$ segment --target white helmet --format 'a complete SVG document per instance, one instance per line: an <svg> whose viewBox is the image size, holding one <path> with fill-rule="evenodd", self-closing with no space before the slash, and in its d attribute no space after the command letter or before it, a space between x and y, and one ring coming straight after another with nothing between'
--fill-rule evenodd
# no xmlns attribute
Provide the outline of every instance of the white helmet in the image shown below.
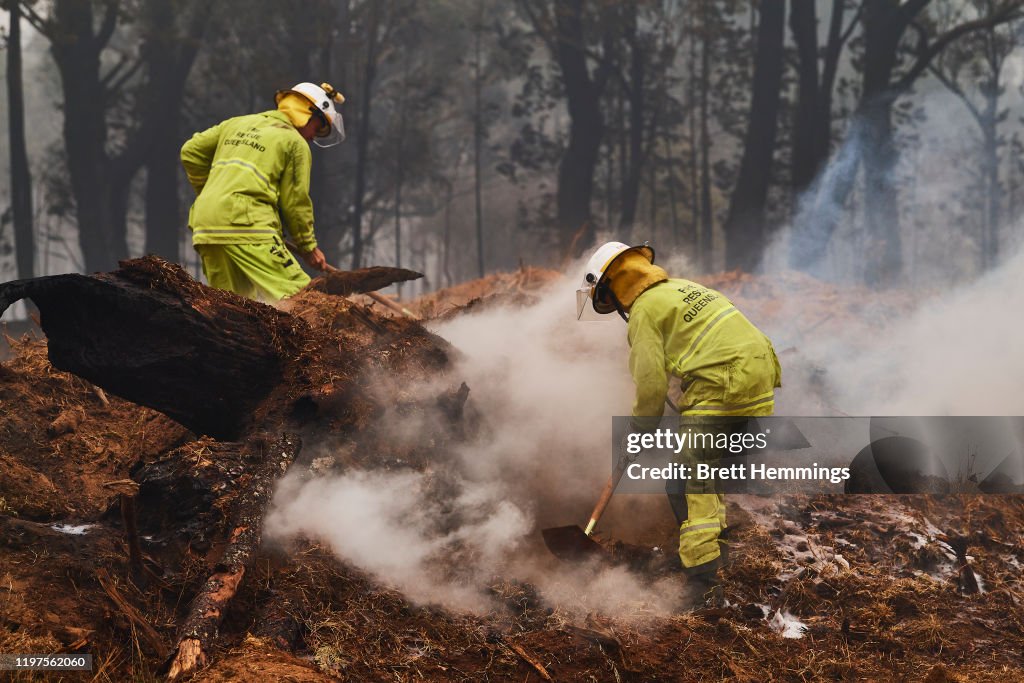
<svg viewBox="0 0 1024 683"><path fill-rule="evenodd" d="M275 101L279 103L282 97L289 93L299 94L311 102L314 108L314 114L322 116L328 124L323 130L322 134L318 134L314 141L319 147L328 147L338 144L346 138L342 114L335 109L335 103L342 104L345 100L344 96L328 83L323 83L319 86L309 82L302 82L287 90L277 91Z"/></svg>
<svg viewBox="0 0 1024 683"><path fill-rule="evenodd" d="M616 309L605 275L610 265L620 256L631 251L640 251L652 264L654 260L654 250L646 243L632 247L620 242L607 242L599 247L590 258L586 265L583 283L577 291L577 320L581 317L587 301L591 301L595 311L600 314L613 313Z"/></svg>

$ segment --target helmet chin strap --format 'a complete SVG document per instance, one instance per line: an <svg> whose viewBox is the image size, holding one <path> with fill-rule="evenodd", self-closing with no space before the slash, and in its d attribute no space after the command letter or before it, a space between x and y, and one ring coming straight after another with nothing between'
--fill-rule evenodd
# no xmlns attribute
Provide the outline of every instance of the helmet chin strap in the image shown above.
<svg viewBox="0 0 1024 683"><path fill-rule="evenodd" d="M625 322L629 323L629 315L625 311L618 299L612 292L611 297L617 311L620 316Z"/></svg>
<svg viewBox="0 0 1024 683"><path fill-rule="evenodd" d="M617 312L624 321L628 323L629 317L620 301L615 294L612 288L607 284L603 284L602 288L607 294L607 295L611 300Z"/></svg>

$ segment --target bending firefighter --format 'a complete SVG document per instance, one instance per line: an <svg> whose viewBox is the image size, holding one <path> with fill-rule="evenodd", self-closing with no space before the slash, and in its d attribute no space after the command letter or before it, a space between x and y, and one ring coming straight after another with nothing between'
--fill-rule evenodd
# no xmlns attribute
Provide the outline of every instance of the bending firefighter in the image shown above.
<svg viewBox="0 0 1024 683"><path fill-rule="evenodd" d="M187 175L198 195L189 213L189 226L193 233L193 245L201 256L204 273L210 286L271 303L295 294L311 281L286 247L283 224L305 261L314 269L323 270L327 264L314 236L312 204L309 193L311 162L310 140L325 148L344 140L343 118L334 105L343 103L345 98L328 84L302 83L276 94L277 109L233 118L192 136L181 149L181 159Z"/></svg>
<svg viewBox="0 0 1024 683"><path fill-rule="evenodd" d="M680 379L683 393L680 408L682 426L699 427L702 432L742 430L746 421L735 416L771 416L774 406L774 388L781 386L781 369L771 343L723 294L686 279L670 279L665 270L653 264L654 250L646 245L631 247L618 241L602 245L587 263L584 283L577 294L579 318L588 300L598 314L617 312L628 322L629 368L637 389L632 412L635 428L652 429L663 414L672 375ZM699 587L712 588L717 585L716 575L728 549L723 534L727 526L724 499L713 482L689 481L667 491L679 525L679 559L683 569ZM683 451L683 462L706 462L718 459L719 452Z"/></svg>

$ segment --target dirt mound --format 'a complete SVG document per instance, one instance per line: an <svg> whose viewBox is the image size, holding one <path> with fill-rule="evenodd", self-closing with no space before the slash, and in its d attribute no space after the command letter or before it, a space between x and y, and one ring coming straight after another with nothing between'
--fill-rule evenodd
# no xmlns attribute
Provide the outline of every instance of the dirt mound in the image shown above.
<svg viewBox="0 0 1024 683"><path fill-rule="evenodd" d="M192 438L190 432L165 416L106 393L81 378L54 369L46 357L46 343L26 337L19 341L10 340L12 359L0 366L0 469L0 513L43 522L92 518L107 508L115 493L102 484L127 478L133 464L166 451Z"/></svg>
<svg viewBox="0 0 1024 683"><path fill-rule="evenodd" d="M548 599L516 576L494 576L484 588L494 597L491 611L470 614L414 603L311 540L260 550L229 606L199 680L597 680L601 681L798 680L1014 680L1024 678L1024 604L1020 603L1024 497L934 496L732 497L729 505L733 566L724 574L728 607L667 616L581 614L572 598ZM0 652L92 652L96 663L89 681L149 680L160 669L204 582L223 565L239 509L252 502L255 465L262 466L270 438L251 434L244 443L197 437L161 414L102 393L86 381L55 370L47 360L45 342L14 343L12 360L0 365L0 497ZM301 437L311 446L296 463L308 476L357 468L428 472L438 500L448 500L451 440L472 427L471 392L451 374L449 345L411 321L319 292L308 292L289 307L305 331L295 361L309 413L287 417L307 426ZM774 302L781 289L830 305L847 295L807 280L703 279L740 300ZM514 273L478 283L459 299L447 292L430 305L459 311L457 302L535 290L556 277L549 272L515 283ZM145 577L134 575L119 495L137 485L138 531ZM379 422L383 413L437 428L400 444ZM667 547L677 533L667 512L649 533ZM416 378L435 378L442 388L426 394L412 390ZM215 307L222 296L196 290L192 299ZM451 576L457 581L461 556L451 553ZM635 582L649 583L653 577L635 573Z"/></svg>
<svg viewBox="0 0 1024 683"><path fill-rule="evenodd" d="M536 302L539 292L562 277L557 271L537 267L523 266L518 270L507 273L497 273L478 279L465 282L422 296L409 304L410 308L418 312L423 318L445 318L471 310L479 310L484 307L507 304L516 305L528 305Z"/></svg>
<svg viewBox="0 0 1024 683"><path fill-rule="evenodd" d="M813 332L840 331L850 335L867 335L906 314L925 293L896 290L879 291L861 286L841 285L823 281L796 271L768 274L753 274L740 271L728 271L703 275L685 275L704 285L721 291L758 325L786 330L788 343L801 343ZM462 283L423 296L407 305L425 318L449 318L462 313L498 305L528 305L535 303L540 292L563 277L558 271L525 266L518 271L496 274Z"/></svg>
<svg viewBox="0 0 1024 683"><path fill-rule="evenodd" d="M728 271L695 278L702 284L720 291L728 297L750 318L762 328L785 332L787 342L799 344L813 333L820 334L824 332L840 333L849 338L859 335L867 336L910 311L923 294L897 290L875 290L860 286L840 285L820 280L803 273L791 271L767 275L756 275L740 271Z"/></svg>

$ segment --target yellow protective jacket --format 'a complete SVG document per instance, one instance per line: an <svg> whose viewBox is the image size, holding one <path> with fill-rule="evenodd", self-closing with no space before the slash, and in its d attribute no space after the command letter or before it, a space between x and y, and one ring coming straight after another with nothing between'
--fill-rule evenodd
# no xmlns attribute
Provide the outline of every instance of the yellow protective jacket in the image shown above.
<svg viewBox="0 0 1024 683"><path fill-rule="evenodd" d="M283 240L282 217L296 246L304 252L317 247L313 229L313 210L309 192L311 157L310 147L283 112L271 111L232 118L195 135L182 146L181 159L189 180L198 195L189 213L189 225L193 232L193 244L246 244L272 242L277 238Z"/></svg>
<svg viewBox="0 0 1024 683"><path fill-rule="evenodd" d="M757 328L721 293L684 279L669 279L646 290L635 300L629 312L628 337L631 349L629 365L636 387L636 398L633 409L634 417L661 417L671 375L681 378L684 393L680 410L687 415L721 415L770 414L774 404L774 388L781 386L781 368L770 340Z"/></svg>

